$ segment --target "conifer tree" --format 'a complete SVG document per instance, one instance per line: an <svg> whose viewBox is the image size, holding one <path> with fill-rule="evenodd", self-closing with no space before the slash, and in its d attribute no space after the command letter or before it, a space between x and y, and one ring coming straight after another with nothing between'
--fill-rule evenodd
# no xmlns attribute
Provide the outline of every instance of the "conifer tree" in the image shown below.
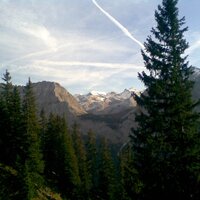
<svg viewBox="0 0 200 200"><path fill-rule="evenodd" d="M44 150L46 133L48 120L46 115L43 109L42 109L40 113L40 118L39 122L40 126L40 133L41 143L42 153Z"/></svg>
<svg viewBox="0 0 200 200"><path fill-rule="evenodd" d="M1 124L0 147L1 152L0 157L0 161L7 165L10 165L13 160L11 158L12 153L11 152L12 145L13 145L11 141L12 141L14 135L13 134L11 130L11 121L10 119L11 113L10 113L12 108L11 104L13 91L13 87L10 74L7 69L5 73L3 76L2 80L4 81L1 85L1 119L0 126Z"/></svg>
<svg viewBox="0 0 200 200"><path fill-rule="evenodd" d="M12 85L10 73L6 70L6 73L5 73L3 78L2 78L5 83L2 83L1 103L2 107L2 114L4 113L4 117L2 116L2 121L1 119L2 125L1 129L2 131L2 136L4 136L4 141L1 142L4 147L1 152L2 152L1 156L4 156L4 160L5 164L6 164L13 167L16 163L16 160L20 153L20 143L22 135L22 115L21 100L19 92L17 87Z"/></svg>
<svg viewBox="0 0 200 200"><path fill-rule="evenodd" d="M91 186L91 177L87 164L86 152L83 140L81 137L80 128L79 130L78 124L74 123L72 132L72 136L74 147L74 148L78 163L80 180L81 180L80 191L80 195L79 199L83 199L87 200L89 197L89 193Z"/></svg>
<svg viewBox="0 0 200 200"><path fill-rule="evenodd" d="M15 165L19 158L21 158L22 154L22 146L24 142L25 138L23 132L23 120L21 100L19 92L17 87L15 86L14 86L11 103L11 108L9 112L9 114L11 126L12 140L11 138L12 146L12 154L13 164Z"/></svg>
<svg viewBox="0 0 200 200"><path fill-rule="evenodd" d="M198 126L199 115L193 111L197 103L192 101L191 94L193 83L189 78L193 72L192 68L187 61L187 56L183 55L188 46L188 44L184 38L184 32L187 31L187 27L182 27L185 23L185 17L179 19L177 4L179 0L163 0L162 5L158 5L158 9L155 13L155 17L157 24L151 31L154 37L149 36L144 44L145 49L142 53L145 66L147 71L139 74L139 78L147 88L145 93L140 96L135 95L138 105L144 109L135 119L139 126L132 132L133 160L134 179L135 193L135 199L168 199L172 198L183 199L198 199L200 184L200 160L199 137Z"/></svg>
<svg viewBox="0 0 200 200"><path fill-rule="evenodd" d="M98 173L97 153L97 147L95 134L90 130L87 135L86 148L87 167L88 168L89 174L91 181L90 195L95 199L97 191Z"/></svg>
<svg viewBox="0 0 200 200"><path fill-rule="evenodd" d="M44 143L43 141L44 146L43 148L45 164L45 175L51 187L59 192L61 192L63 196L72 199L77 197L77 192L79 188L80 184L80 180L77 161L74 150L71 138L66 124L65 119L61 118L61 117L50 114L49 119L47 125L47 129L44 138Z"/></svg>
<svg viewBox="0 0 200 200"><path fill-rule="evenodd" d="M7 69L4 75L3 73L3 78L1 79L5 82L3 83L2 84L2 95L5 103L8 108L9 106L11 101L13 90L13 85L11 79L12 79L10 74L8 70Z"/></svg>
<svg viewBox="0 0 200 200"><path fill-rule="evenodd" d="M16 187L17 183L17 171L13 168L16 160L16 153L15 149L16 145L14 142L16 138L14 134L14 129L11 127L15 124L12 123L10 110L11 108L11 104L13 92L13 86L11 81L11 77L8 71L7 70L2 79L3 79L4 83L1 84L0 93L1 91L0 98L0 199L17 199L17 197L16 193L18 192Z"/></svg>
<svg viewBox="0 0 200 200"><path fill-rule="evenodd" d="M126 143L120 150L119 154L120 168L120 182L119 186L121 193L120 191L120 196L119 194L121 200L130 200L132 199L133 191L133 180L134 182L136 181L131 179L133 178L132 176L133 172L132 165L132 151L130 143Z"/></svg>
<svg viewBox="0 0 200 200"><path fill-rule="evenodd" d="M22 145L26 139L23 136L23 125L22 114L21 101L18 89L12 85L10 73L7 70L3 77L4 83L2 85L0 109L0 128L1 132L0 137L0 163L2 163L5 169L12 169L8 170L0 171L3 173L0 179L2 179L1 191L4 190L0 196L5 199L22 199L21 192L22 194L21 187L22 180L19 171L23 164L21 163L22 153Z"/></svg>
<svg viewBox="0 0 200 200"><path fill-rule="evenodd" d="M41 147L41 143L39 134L40 132L39 123L37 115L37 111L36 104L31 81L30 82L30 78L25 88L25 93L23 105L23 113L24 127L24 131L25 139L23 145L24 157L22 163L24 160L24 165L22 174L24 178L25 183L24 188L24 192L26 196L25 199L31 199L35 197L37 197L38 191L43 185L43 181L44 181L42 176L44 168L44 164L42 158Z"/></svg>
<svg viewBox="0 0 200 200"><path fill-rule="evenodd" d="M108 145L108 142L104 137L101 141L100 145L99 154L99 164L98 169L99 167L98 183L99 197L103 199L112 200L116 199L115 196L115 170L112 158Z"/></svg>

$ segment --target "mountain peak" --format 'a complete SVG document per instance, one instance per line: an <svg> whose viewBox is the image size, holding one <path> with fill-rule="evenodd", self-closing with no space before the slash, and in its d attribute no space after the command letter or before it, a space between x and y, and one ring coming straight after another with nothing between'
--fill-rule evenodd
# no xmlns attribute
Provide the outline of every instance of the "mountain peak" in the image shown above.
<svg viewBox="0 0 200 200"><path fill-rule="evenodd" d="M89 92L89 95L92 95L96 96L101 95L105 96L107 94L104 92L96 91L93 91Z"/></svg>
<svg viewBox="0 0 200 200"><path fill-rule="evenodd" d="M85 114L85 112L81 105L77 102L76 98L69 93L66 89L59 84L60 83L54 82L43 81L41 82L33 83L33 89L36 97L37 103L40 109L44 109L47 114L52 113L60 114L62 113L67 115L65 116L78 115Z"/></svg>
<svg viewBox="0 0 200 200"><path fill-rule="evenodd" d="M128 109L135 105L134 99L131 97L132 91L137 92L134 88L130 88L132 89L125 89L124 91L120 93L112 92L106 93L104 92L92 91L89 93L85 95L77 95L75 96L80 104L81 104L86 111L90 113L95 113L95 114L100 112L106 114L110 113L114 113L119 112L124 109Z"/></svg>

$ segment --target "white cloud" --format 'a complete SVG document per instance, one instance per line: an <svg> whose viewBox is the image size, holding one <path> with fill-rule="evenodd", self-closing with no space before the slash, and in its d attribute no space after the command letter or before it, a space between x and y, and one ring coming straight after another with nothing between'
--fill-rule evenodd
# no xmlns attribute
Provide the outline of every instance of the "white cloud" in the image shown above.
<svg viewBox="0 0 200 200"><path fill-rule="evenodd" d="M49 48L54 49L56 50L57 46L57 39L53 37L46 27L42 25L33 24L25 23L18 28L23 32L28 34L34 37L39 39L45 43L47 47L51 47Z"/></svg>
<svg viewBox="0 0 200 200"><path fill-rule="evenodd" d="M103 88L104 90L109 91L114 89L119 91L121 88L125 88L126 82L125 84L124 80L129 79L133 79L137 78L137 73L143 70L143 67L137 66L131 64L119 63L92 63L70 62L57 62L41 61L28 66L15 67L14 64L9 71L17 77L25 76L27 77L31 77L33 82L38 81L42 81L42 80L58 82L68 89L75 87L74 91L82 92L86 92L92 90L96 88L99 89ZM23 84L19 80L17 84ZM132 85L130 85L126 87L129 87ZM113 84L108 84L111 83L113 82Z"/></svg>
<svg viewBox="0 0 200 200"><path fill-rule="evenodd" d="M193 43L187 50L186 53L189 54L193 53L194 51L200 48L200 38L194 42Z"/></svg>
<svg viewBox="0 0 200 200"><path fill-rule="evenodd" d="M85 1L75 0L55 1L57 0L47 1L35 0L31 1L21 0L14 1L4 0L0 0L0 73L4 73L5 68L9 69L16 83L24 83L29 76L35 81L47 80L60 82L65 87L81 92L91 89L107 90L129 87L133 85L137 78L137 73L144 70L142 57L138 45L112 26L112 25L95 7L91 0ZM98 0L99 4L109 13L116 17L131 34L133 33L139 41L145 41L155 20L153 16L154 10L159 2L158 0L119 0L115 1L109 0ZM200 43L199 32L194 35L191 31L188 35L188 40L192 44L188 51L193 62L198 63ZM112 17L112 22L120 28L124 33L126 32ZM185 5L186 0L181 3ZM190 1L190 5L194 4ZM197 26L195 30L199 30Z"/></svg>
<svg viewBox="0 0 200 200"><path fill-rule="evenodd" d="M133 55L137 53L138 49L134 49L132 44L127 43L123 44L123 36L116 35L113 37L107 35L91 34L87 35L87 31L79 32L72 29L69 33L67 29L58 29L59 34L55 36L52 33L50 28L40 21L34 13L21 10L10 9L4 10L4 17L0 25L9 29L14 33L16 33L23 39L18 43L19 38L12 38L11 34L6 37L7 42L13 40L13 45L22 48L19 53L13 54L12 59L4 61L4 65L8 65L9 70L17 84L22 84L22 79L26 81L28 77L31 77L33 81L40 81L44 80L51 81L57 81L67 88L80 88L79 92L102 87L107 89L123 85L122 81L126 77L134 76L133 78L137 76L137 72L143 68L136 64L133 65L130 59L128 64L125 58L126 54ZM39 46L35 43L36 39L41 45ZM109 80L113 81L114 85L109 84ZM118 77L116 82L113 77ZM6 48L10 49L8 43ZM11 10L11 14L7 12ZM106 83L108 87L104 87ZM80 23L86 23L81 21L80 21ZM65 34L62 33L66 30Z"/></svg>
<svg viewBox="0 0 200 200"><path fill-rule="evenodd" d="M130 68L132 69L143 70L144 68L144 67L129 63L105 63L93 62L89 62L71 61L57 61L41 60L37 60L33 63L36 65L41 66L72 66L76 66L97 67L101 67L113 69L119 69L123 68L130 69Z"/></svg>
<svg viewBox="0 0 200 200"><path fill-rule="evenodd" d="M1 2L0 15L1 19L0 22L0 26L11 30L11 31L27 35L35 38L40 40L40 42L43 42L47 47L52 48L56 48L57 44L57 39L53 36L45 25L41 23L42 22L38 19L36 14L30 10L25 10L19 7L15 8L14 5L10 4L2 4Z"/></svg>

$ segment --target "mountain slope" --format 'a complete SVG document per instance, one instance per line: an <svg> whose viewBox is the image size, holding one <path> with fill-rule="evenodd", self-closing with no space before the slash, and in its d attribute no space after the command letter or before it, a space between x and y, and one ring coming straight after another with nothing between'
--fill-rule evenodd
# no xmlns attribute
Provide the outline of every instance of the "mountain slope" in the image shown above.
<svg viewBox="0 0 200 200"><path fill-rule="evenodd" d="M53 82L49 82L43 81L44 82L33 83L33 90L35 95L36 101L38 108L38 112L39 112L43 109L48 116L51 113L57 114L66 117L70 123L71 122L74 121L77 117L77 116L81 115L86 114L85 110L82 107L72 95L64 88L57 83ZM24 87L19 87L21 95L23 96L23 93Z"/></svg>
<svg viewBox="0 0 200 200"><path fill-rule="evenodd" d="M131 96L132 92L138 93L139 95L139 92L133 89L125 89L122 93L118 93L112 92L106 94L104 93L95 92L91 92L85 95L77 95L75 96L77 100L83 107L88 113L97 115L114 114L122 112L136 106L136 102L134 100Z"/></svg>
<svg viewBox="0 0 200 200"><path fill-rule="evenodd" d="M114 92L107 93L91 92L85 95L79 95L73 96L64 88L57 83L43 81L45 82L34 83L33 86L39 110L44 109L46 114L53 113L57 114L61 116L65 116L70 125L75 121L79 124L83 133L85 133L91 129L100 137L101 136L107 137L111 142L116 143L122 143L126 141L130 132L131 127L135 127L136 126L134 118L136 114L140 108L136 104L135 99L131 96L132 92L139 93L133 89L125 90L121 93L118 94ZM193 98L196 100L200 99L200 69L195 68L195 73L191 76L191 80L195 80L195 84L192 93ZM23 87L20 87L20 90L23 96ZM198 106L197 110L200 111L200 106Z"/></svg>

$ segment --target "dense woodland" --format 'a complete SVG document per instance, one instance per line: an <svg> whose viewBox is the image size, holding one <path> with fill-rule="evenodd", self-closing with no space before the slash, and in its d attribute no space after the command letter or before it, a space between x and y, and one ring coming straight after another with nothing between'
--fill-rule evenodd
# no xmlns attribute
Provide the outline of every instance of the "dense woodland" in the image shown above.
<svg viewBox="0 0 200 200"><path fill-rule="evenodd" d="M65 119L53 114L46 116L44 112L38 113L30 79L25 87L24 96L20 97L17 87L12 85L11 76L7 70L3 76L3 82L1 86L0 107L0 199L5 200L15 199L26 200L45 200L49 199L90 200L132 200L170 199L195 200L200 199L200 117L199 113L195 112L195 108L199 103L192 100L191 91L194 83L189 78L193 72L184 53L189 46L183 36L188 27L183 27L185 23L185 18L178 19L177 0L164 0L155 13L156 27L151 30L152 36L149 36L144 44L145 48L142 52L146 72L139 73L139 79L143 82L147 89L141 96L133 95L140 109L136 117L137 126L132 129L130 140L113 159L108 142L103 138L97 140L91 129L83 139L80 128L76 123L70 128Z"/></svg>
<svg viewBox="0 0 200 200"><path fill-rule="evenodd" d="M1 131L0 140L0 186L0 199L64 199L117 199L115 198L119 177L116 172L117 168L112 159L107 141L103 138L97 142L95 135L92 131L88 132L87 136L84 140L76 122L72 127L68 127L66 119L51 114L47 118L43 110L39 116L37 110L30 80L25 87L25 95L22 100L16 87L12 85L9 72L7 71L3 78L0 106L0 127Z"/></svg>

